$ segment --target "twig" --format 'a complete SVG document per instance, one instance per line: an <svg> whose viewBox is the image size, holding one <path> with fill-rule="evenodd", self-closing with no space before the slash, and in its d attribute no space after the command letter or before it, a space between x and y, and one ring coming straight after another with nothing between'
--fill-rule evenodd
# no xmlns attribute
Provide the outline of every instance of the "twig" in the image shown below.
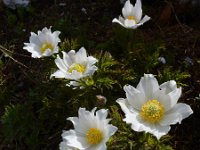
<svg viewBox="0 0 200 150"><path fill-rule="evenodd" d="M10 55L15 53L13 53L13 52L7 49L1 45L0 46L0 51L4 53L4 55L6 55L7 56L15 62L22 66L26 68L29 68L27 66L15 59Z"/></svg>

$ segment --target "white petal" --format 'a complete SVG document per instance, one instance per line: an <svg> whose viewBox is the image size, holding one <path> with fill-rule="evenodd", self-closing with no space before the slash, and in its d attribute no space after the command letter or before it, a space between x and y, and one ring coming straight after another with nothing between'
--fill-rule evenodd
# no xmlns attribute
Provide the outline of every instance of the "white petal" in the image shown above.
<svg viewBox="0 0 200 150"><path fill-rule="evenodd" d="M119 19L119 20L123 25L124 23L124 19L120 14Z"/></svg>
<svg viewBox="0 0 200 150"><path fill-rule="evenodd" d="M90 115L91 114L93 117L95 113L95 112L97 108L98 107L94 107L91 111Z"/></svg>
<svg viewBox="0 0 200 150"><path fill-rule="evenodd" d="M39 54L40 54L39 47L33 43L24 43L25 47L24 45L23 49L26 50L31 53L36 52Z"/></svg>
<svg viewBox="0 0 200 150"><path fill-rule="evenodd" d="M54 31L53 34L52 34L54 39L56 39L56 42L61 42L60 38L57 36L59 36L61 32L59 31Z"/></svg>
<svg viewBox="0 0 200 150"><path fill-rule="evenodd" d="M175 81L173 80L169 80L171 81L168 81L160 85L159 89L164 90L166 94L167 94L176 89L177 89L177 86Z"/></svg>
<svg viewBox="0 0 200 150"><path fill-rule="evenodd" d="M43 55L39 55L35 53L32 53L31 57L36 58L41 58L42 56Z"/></svg>
<svg viewBox="0 0 200 150"><path fill-rule="evenodd" d="M169 126L165 126L155 125L155 130L152 129L149 133L153 134L155 137L156 135L156 137L158 140L163 136L167 134L170 130L172 128Z"/></svg>
<svg viewBox="0 0 200 150"><path fill-rule="evenodd" d="M34 58L38 58L42 57L42 55L40 51L38 46L34 44L30 43L24 43L25 47L24 45L23 49L28 51L28 52L32 53L32 57Z"/></svg>
<svg viewBox="0 0 200 150"><path fill-rule="evenodd" d="M127 124L131 124L131 128L135 131L141 132L139 131L144 131L143 126L141 122L143 122L143 121L139 121L139 119L141 120L139 114L139 112L134 109L128 110L130 109L129 106L129 105L126 99L123 99L121 98L117 100L117 102L120 106L122 110L125 114L125 118L122 120L125 121Z"/></svg>
<svg viewBox="0 0 200 150"><path fill-rule="evenodd" d="M75 60L75 56L76 52L74 50L70 50L68 53L68 55L70 58L72 62L72 63L76 63Z"/></svg>
<svg viewBox="0 0 200 150"><path fill-rule="evenodd" d="M52 52L52 54L58 53L59 51L59 50L58 46L55 46Z"/></svg>
<svg viewBox="0 0 200 150"><path fill-rule="evenodd" d="M70 117L66 119L70 121L73 123L75 131L79 133L85 134L88 130L88 126L86 125L84 125L80 122L78 117Z"/></svg>
<svg viewBox="0 0 200 150"><path fill-rule="evenodd" d="M37 34L36 34L33 32L31 32L31 35L29 39L30 43L33 43L39 46L40 45L42 44L38 38Z"/></svg>
<svg viewBox="0 0 200 150"><path fill-rule="evenodd" d="M91 64L92 65L96 63L97 61L98 63L98 60L92 56L88 56L87 58L88 64Z"/></svg>
<svg viewBox="0 0 200 150"><path fill-rule="evenodd" d="M108 130L109 131L107 137L110 138L110 136L114 135L118 128L112 125L109 125Z"/></svg>
<svg viewBox="0 0 200 150"><path fill-rule="evenodd" d="M67 145L69 143L66 141L67 140L63 141L59 144L59 150L78 150L75 148L71 147Z"/></svg>
<svg viewBox="0 0 200 150"><path fill-rule="evenodd" d="M126 28L127 27L123 24L125 23L123 23L119 20L116 18L115 17L112 21L113 23L117 23Z"/></svg>
<svg viewBox="0 0 200 150"><path fill-rule="evenodd" d="M155 92L154 99L158 100L163 105L165 109L165 112L169 110L174 107L174 106L177 102L181 95L182 91L181 86L180 88L176 88L176 89L167 94L165 94L165 89L159 89L159 90Z"/></svg>
<svg viewBox="0 0 200 150"><path fill-rule="evenodd" d="M97 67L93 65L94 66L92 66L88 68L86 68L86 70L83 75L83 77L89 76L94 74L95 71L99 69Z"/></svg>
<svg viewBox="0 0 200 150"><path fill-rule="evenodd" d="M66 119L70 121L73 123L74 127L78 125L79 121L79 118L77 117L70 117Z"/></svg>
<svg viewBox="0 0 200 150"><path fill-rule="evenodd" d="M49 40L49 39L48 35L44 32L40 32L40 34L38 34L38 38L42 44L43 43L50 41Z"/></svg>
<svg viewBox="0 0 200 150"><path fill-rule="evenodd" d="M129 104L134 108L138 110L140 110L142 106L145 102L145 98L144 94L135 88L130 85L127 86L126 84L124 87L124 91L126 92L126 96Z"/></svg>
<svg viewBox="0 0 200 150"><path fill-rule="evenodd" d="M50 78L54 77L57 78L65 78L65 73L60 70L57 70L55 73L51 74Z"/></svg>
<svg viewBox="0 0 200 150"><path fill-rule="evenodd" d="M38 32L38 34L45 33L51 33L51 28L49 29L46 27L45 26L42 30L42 32Z"/></svg>
<svg viewBox="0 0 200 150"><path fill-rule="evenodd" d="M81 47L77 53L76 52L75 58L75 62L82 64L87 61L87 55L86 51L84 47Z"/></svg>
<svg viewBox="0 0 200 150"><path fill-rule="evenodd" d="M65 72L69 69L68 68L65 64L63 60L61 59L59 55L58 54L56 60L55 58L55 63L59 69L63 72Z"/></svg>
<svg viewBox="0 0 200 150"><path fill-rule="evenodd" d="M66 66L68 67L72 65L72 61L68 54L66 52L62 51L63 55L63 60Z"/></svg>
<svg viewBox="0 0 200 150"><path fill-rule="evenodd" d="M79 82L75 81L70 81L68 85L67 83L66 86L70 87L71 85L73 88L74 89L78 89L76 88L80 86Z"/></svg>
<svg viewBox="0 0 200 150"><path fill-rule="evenodd" d="M79 117L79 121L80 121L82 126L85 126L83 127L90 129L88 128L95 127L96 127L98 123L95 121L94 114L93 114L90 112L85 110L85 108L79 108L79 113L78 111Z"/></svg>
<svg viewBox="0 0 200 150"><path fill-rule="evenodd" d="M193 112L190 106L186 104L180 103L176 104L168 113L167 111L165 115L164 113L164 117L160 122L161 125L164 126L168 125L173 124L179 123L180 124L182 120L186 118L192 114Z"/></svg>
<svg viewBox="0 0 200 150"><path fill-rule="evenodd" d="M170 126L161 126L158 124L153 124L145 121L138 115L135 120L135 123L131 126L134 131L144 131L152 134L159 140L161 136L165 135L169 132L170 128Z"/></svg>
<svg viewBox="0 0 200 150"><path fill-rule="evenodd" d="M133 6L130 2L130 0L127 0L122 10L122 15L123 13L124 18L127 18L130 14L131 16L131 14L133 10Z"/></svg>
<svg viewBox="0 0 200 150"><path fill-rule="evenodd" d="M65 131L62 135L63 139L67 140L68 142L68 146L75 147L79 149L85 149L89 147L90 147L90 145L86 140L85 135L80 135L82 134L77 133L73 130L68 130L70 131Z"/></svg>
<svg viewBox="0 0 200 150"><path fill-rule="evenodd" d="M155 99L159 100L164 107L165 107L165 111L167 111L171 109L177 102L181 95L182 91L182 89L181 88L177 88L176 83L174 80L170 80L170 81L164 83L160 85L159 90L158 88L158 92L157 90L154 95Z"/></svg>
<svg viewBox="0 0 200 150"><path fill-rule="evenodd" d="M105 109L101 109L96 112L96 116L97 116L99 120L103 120L107 118L108 112L109 111Z"/></svg>
<svg viewBox="0 0 200 150"><path fill-rule="evenodd" d="M144 74L144 77L141 78L139 84L137 85L137 89L142 92L143 92L146 98L146 100L149 100L153 98L153 93L158 90L159 87L157 79L151 74Z"/></svg>
<svg viewBox="0 0 200 150"><path fill-rule="evenodd" d="M139 22L141 19L142 15L142 11L141 0L137 0L135 5L134 8L134 16L135 16L137 21Z"/></svg>
<svg viewBox="0 0 200 150"><path fill-rule="evenodd" d="M148 17L150 16L145 15L143 18L138 24L142 25L143 24L152 18Z"/></svg>
<svg viewBox="0 0 200 150"><path fill-rule="evenodd" d="M67 147L68 149L67 142L66 141L62 141L59 145L59 150L66 150Z"/></svg>
<svg viewBox="0 0 200 150"><path fill-rule="evenodd" d="M115 101L120 105L120 106L122 110L125 114L130 113L130 109L129 111L130 105L127 100L123 98L120 98Z"/></svg>

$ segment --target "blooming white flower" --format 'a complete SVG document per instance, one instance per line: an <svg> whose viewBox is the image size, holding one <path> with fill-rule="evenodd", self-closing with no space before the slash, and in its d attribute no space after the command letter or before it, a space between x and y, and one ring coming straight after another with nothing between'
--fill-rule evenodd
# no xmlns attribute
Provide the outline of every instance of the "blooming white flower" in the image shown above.
<svg viewBox="0 0 200 150"><path fill-rule="evenodd" d="M24 7L28 6L28 5L30 2L30 0L3 0L4 4L8 7L12 9L16 9L16 7Z"/></svg>
<svg viewBox="0 0 200 150"><path fill-rule="evenodd" d="M150 19L150 17L146 15L145 15L143 19L141 19L142 17L142 11L141 0L137 0L135 5L133 8L133 6L130 2L130 0L127 0L122 10L122 12L123 18L120 14L119 19L115 18L114 18L112 22L114 23L118 23L122 26L126 28L135 29L140 26L144 23Z"/></svg>
<svg viewBox="0 0 200 150"><path fill-rule="evenodd" d="M166 59L163 57L158 57L158 61L159 61L164 64L166 64Z"/></svg>
<svg viewBox="0 0 200 150"><path fill-rule="evenodd" d="M106 150L106 143L113 134L117 131L117 127L113 126L114 125L108 124L110 120L111 119L106 119L107 115L108 115L108 111L104 109L101 109L97 111L95 107L91 112L86 110L85 108L79 108L78 115L80 117L69 117L68 120L70 120L73 124L75 129L74 130L64 131L62 135L63 140L67 142L65 143L67 146L83 150Z"/></svg>
<svg viewBox="0 0 200 150"><path fill-rule="evenodd" d="M59 78L63 78L73 80L77 80L75 81L70 81L70 85L78 86L78 82L75 82L79 80L79 79L92 75L98 68L94 65L97 61L97 59L91 56L87 56L86 50L83 46L77 53L73 50L69 51L68 53L64 52L62 52L63 54L63 58L62 60L58 54L57 57L55 60L55 62L59 70L58 70L50 76L52 77Z"/></svg>
<svg viewBox="0 0 200 150"><path fill-rule="evenodd" d="M60 41L59 37L60 31L55 31L52 33L51 29L52 28L48 29L46 27L41 30L43 31L38 31L38 34L31 32L31 35L29 39L30 43L23 43L26 45L22 48L24 49L31 53L33 58L40 58L45 56L49 56L55 53L59 53L57 52L59 51L58 44Z"/></svg>
<svg viewBox="0 0 200 150"><path fill-rule="evenodd" d="M164 83L159 86L156 78L151 74L145 74L141 79L139 83L136 88L129 85L124 87L124 91L126 92L126 99L122 98L118 98L117 102L121 107L126 116L124 120L127 124L131 124L132 129L139 132L142 131L148 132L154 135L159 139L162 136L168 133L170 129L170 125L178 123L181 123L181 121L191 115L193 112L189 105L182 103L176 103L181 95L182 91L181 87L177 88L176 82L173 80Z"/></svg>

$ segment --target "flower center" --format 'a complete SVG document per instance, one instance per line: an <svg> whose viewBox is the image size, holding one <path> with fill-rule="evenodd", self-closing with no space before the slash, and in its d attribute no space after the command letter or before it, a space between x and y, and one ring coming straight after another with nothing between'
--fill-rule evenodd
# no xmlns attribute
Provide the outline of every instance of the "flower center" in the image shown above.
<svg viewBox="0 0 200 150"><path fill-rule="evenodd" d="M146 102L142 107L140 113L141 117L145 120L152 123L155 123L161 120L163 116L164 112L164 108L160 103L158 100L150 100Z"/></svg>
<svg viewBox="0 0 200 150"><path fill-rule="evenodd" d="M99 130L95 128L90 128L87 132L86 137L87 141L92 145L97 144L101 142L103 138L102 132Z"/></svg>
<svg viewBox="0 0 200 150"><path fill-rule="evenodd" d="M47 49L51 49L49 50L53 51L53 45L51 43L45 42L47 43L43 43L40 49L43 54Z"/></svg>
<svg viewBox="0 0 200 150"><path fill-rule="evenodd" d="M75 63L71 65L68 71L69 71L71 74L73 70L76 70L77 72L84 73L85 71L85 66L81 64Z"/></svg>
<svg viewBox="0 0 200 150"><path fill-rule="evenodd" d="M130 14L127 18L128 20L132 20L136 22L137 22L135 17L131 15Z"/></svg>

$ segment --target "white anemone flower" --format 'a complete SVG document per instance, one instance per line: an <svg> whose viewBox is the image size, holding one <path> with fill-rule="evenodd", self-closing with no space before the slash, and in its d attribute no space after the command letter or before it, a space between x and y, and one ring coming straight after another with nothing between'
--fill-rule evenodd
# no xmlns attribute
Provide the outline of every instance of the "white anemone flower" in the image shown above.
<svg viewBox="0 0 200 150"><path fill-rule="evenodd" d="M52 33L51 29L52 28L48 29L46 27L41 30L43 31L38 31L38 34L31 32L31 37L30 35L29 42L31 43L23 43L26 45L22 48L24 49L31 53L33 58L40 58L46 56L50 56L55 53L58 53L59 49L58 47L58 43L61 42L59 37L60 31L55 31Z"/></svg>
<svg viewBox="0 0 200 150"><path fill-rule="evenodd" d="M85 108L79 108L78 115L80 117L69 117L68 120L70 120L73 124L75 129L74 130L64 131L62 135L63 140L66 141L66 145L70 147L76 148L82 150L106 150L106 143L113 134L117 131L117 127L113 126L114 125L108 124L110 120L111 119L107 119L108 111L104 109L101 109L97 111L95 107L91 112L86 110Z"/></svg>
<svg viewBox="0 0 200 150"><path fill-rule="evenodd" d="M142 18L142 9L141 0L137 0L135 6L133 6L130 2L130 0L127 0L122 10L122 12L123 18L120 14L119 19L115 18L114 18L112 22L114 23L118 23L122 26L126 28L133 29L135 29L140 26L144 23L148 21L149 19L150 21L150 17L146 15L145 15L143 19Z"/></svg>
<svg viewBox="0 0 200 150"><path fill-rule="evenodd" d="M98 68L94 65L97 61L97 59L91 56L87 56L86 50L83 46L77 53L73 50L69 51L68 53L64 52L62 52L63 54L63 58L62 60L58 54L56 60L55 58L55 63L59 69L54 73L50 76L52 77L59 78L63 78L71 80L76 80L70 82L70 85L78 86L78 82L75 82L82 78L93 75L94 73Z"/></svg>
<svg viewBox="0 0 200 150"><path fill-rule="evenodd" d="M177 88L176 82L173 80L164 83L159 86L157 79L151 74L145 74L141 79L139 83L136 88L129 85L124 87L124 91L126 92L126 98L120 98L116 101L121 107L126 116L124 120L127 124L131 124L131 128L135 131L143 131L148 132L152 134L158 138L159 140L161 136L165 135L170 131L170 125L178 123L180 124L182 120L190 116L193 112L189 105L182 103L177 103L177 102L181 95L182 91L181 87Z"/></svg>

